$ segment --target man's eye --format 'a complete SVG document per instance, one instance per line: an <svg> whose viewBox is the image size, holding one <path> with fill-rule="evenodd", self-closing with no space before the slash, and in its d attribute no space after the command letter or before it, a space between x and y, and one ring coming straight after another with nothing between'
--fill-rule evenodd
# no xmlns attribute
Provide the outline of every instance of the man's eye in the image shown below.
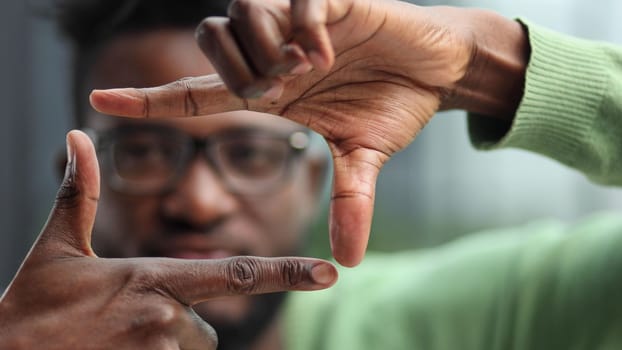
<svg viewBox="0 0 622 350"><path fill-rule="evenodd" d="M140 159L147 158L148 155L153 153L153 148L147 145L139 144L134 144L132 145L126 145L120 149L120 153L127 157L131 158Z"/></svg>
<svg viewBox="0 0 622 350"><path fill-rule="evenodd" d="M225 167L233 171L238 175L249 176L260 178L269 176L281 170L286 160L286 151L277 145L268 143L249 143L238 142L227 145L224 149Z"/></svg>
<svg viewBox="0 0 622 350"><path fill-rule="evenodd" d="M146 142L150 140L131 140L133 141L122 142L116 145L114 151L114 162L115 166L120 176L128 178L136 178L160 176L169 176L176 162L177 157L180 153L175 146L164 142Z"/></svg>
<svg viewBox="0 0 622 350"><path fill-rule="evenodd" d="M167 150L167 148L159 145L134 143L136 144L128 144L124 145L118 150L118 154L122 157L136 161L156 161L165 160L170 154L170 150Z"/></svg>

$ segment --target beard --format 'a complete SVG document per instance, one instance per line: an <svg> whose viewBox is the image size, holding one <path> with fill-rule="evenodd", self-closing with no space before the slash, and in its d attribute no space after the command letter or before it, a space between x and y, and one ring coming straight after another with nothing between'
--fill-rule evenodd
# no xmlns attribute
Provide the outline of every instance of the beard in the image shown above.
<svg viewBox="0 0 622 350"><path fill-rule="evenodd" d="M218 321L210 320L208 315L203 316L199 310L194 310L215 329L218 336L218 350L244 350L249 349L258 338L275 319L282 306L287 294L285 291L279 293L274 293L252 296L250 308L246 315L243 319L228 322L221 320Z"/></svg>
<svg viewBox="0 0 622 350"><path fill-rule="evenodd" d="M218 335L218 350L245 350L250 349L276 319L287 297L287 292L274 293L249 296L250 300L247 311L242 318L234 319L228 319L221 317L211 317L207 310L201 310L200 304L194 311L213 328ZM93 245L99 256L109 258L150 257L162 257L161 244L161 238L175 233L175 227L184 227L180 224L170 225L170 230L164 230L164 234L152 235L151 241L139 242L132 243L126 239L120 244L121 239L107 239L112 236L97 234L93 235ZM300 246L296 246L290 253L280 254L278 256L299 256L302 250ZM251 255L250 251L239 251L240 255ZM133 237L129 234L121 237Z"/></svg>

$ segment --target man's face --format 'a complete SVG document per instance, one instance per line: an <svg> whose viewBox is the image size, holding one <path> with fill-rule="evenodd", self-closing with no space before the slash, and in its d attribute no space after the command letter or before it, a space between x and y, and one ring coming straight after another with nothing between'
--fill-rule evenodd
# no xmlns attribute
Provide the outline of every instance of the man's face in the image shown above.
<svg viewBox="0 0 622 350"><path fill-rule="evenodd" d="M160 256L182 258L222 258L235 255L278 256L299 254L304 234L315 209L325 160L312 158L304 153L292 156L295 152L287 142L289 136L303 129L298 125L277 117L245 112L238 112L206 117L144 122L104 116L91 112L86 125L100 135L115 135L114 146L98 152L102 166L102 193L95 225L93 241L96 252L105 257ZM92 88L107 88L128 86L143 87L158 85L184 77L211 74L214 70L196 46L191 30L163 30L126 35L113 40L102 49L93 67L89 81ZM234 324L247 318L258 299L253 297L237 297L203 304L194 309L214 325L224 322ZM177 177L166 186L154 185L147 181L123 181L120 187L117 168L126 169L130 180L153 175L161 171L166 176L172 171L160 165L163 159L177 159L181 143L188 152L183 164L175 168ZM231 181L231 173L253 171L260 179L267 164L280 163L286 152L291 159L286 172L253 186L255 180ZM209 146L201 145L193 154L191 138L208 140ZM249 141L253 147L257 145L269 150L261 154L250 150ZM151 165L148 171L136 168L142 163ZM160 145L155 151L144 145ZM164 130L175 130L169 138ZM111 152L117 152L114 160L109 156Z"/></svg>

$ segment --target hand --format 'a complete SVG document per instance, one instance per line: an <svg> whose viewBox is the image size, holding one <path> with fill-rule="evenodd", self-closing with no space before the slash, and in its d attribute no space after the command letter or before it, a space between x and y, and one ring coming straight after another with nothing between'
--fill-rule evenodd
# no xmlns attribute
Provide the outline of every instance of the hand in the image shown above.
<svg viewBox="0 0 622 350"><path fill-rule="evenodd" d="M369 236L377 176L384 163L396 152L406 147L440 108L461 108L492 115L512 115L520 96L525 64L525 38L520 24L490 13L477 10L446 8L424 8L401 2L370 0L295 0L271 1L238 0L231 3L230 18L208 18L198 27L198 43L221 75L184 79L162 87L147 89L120 89L93 92L90 103L103 113L135 117L159 117L192 116L244 109L280 115L308 126L325 137L333 155L334 175L330 220L331 244L336 261L352 267L362 260ZM224 89L223 82L239 97L233 96Z"/></svg>
<svg viewBox="0 0 622 350"><path fill-rule="evenodd" d="M68 136L68 161L65 177L47 224L0 302L0 349L170 349L216 349L217 338L212 328L190 309L193 304L215 297L242 294L251 294L290 290L315 290L330 286L336 280L336 271L333 265L320 260L297 258L265 258L241 257L222 260L124 259L104 259L96 257L90 245L91 231L96 211L99 192L99 171L93 145L85 134L73 131Z"/></svg>

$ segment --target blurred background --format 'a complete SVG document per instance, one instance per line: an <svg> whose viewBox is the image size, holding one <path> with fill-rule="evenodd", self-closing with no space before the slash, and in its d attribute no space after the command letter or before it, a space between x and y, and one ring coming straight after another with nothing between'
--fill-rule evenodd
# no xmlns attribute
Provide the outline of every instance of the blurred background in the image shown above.
<svg viewBox="0 0 622 350"><path fill-rule="evenodd" d="M391 160L380 176L371 245L374 250L386 250L431 247L473 231L502 226L515 225L542 218L554 218L571 222L597 211L622 209L622 190L591 185L583 176L540 156L517 150L478 152L473 150L467 137L464 112L440 113L410 147ZM5 0L0 3L0 35L2 51L0 58L0 101L1 111L0 184L2 203L0 210L0 290L7 285L46 219L59 183L54 166L56 156L63 151L65 134L70 128L69 60L68 48L58 36L53 22L37 11L45 1ZM423 5L451 5L489 8L510 17L522 17L567 34L622 44L622 23L616 15L622 13L622 2L611 0L582 1L576 0L469 1L430 1L413 1ZM325 214L318 219L312 254L321 255L327 253L326 218Z"/></svg>

